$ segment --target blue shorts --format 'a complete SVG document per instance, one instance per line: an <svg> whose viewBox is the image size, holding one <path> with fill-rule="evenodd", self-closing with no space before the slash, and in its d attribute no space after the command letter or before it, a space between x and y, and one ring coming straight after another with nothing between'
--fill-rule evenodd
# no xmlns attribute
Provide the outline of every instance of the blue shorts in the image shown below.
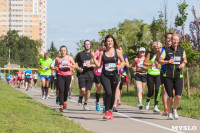
<svg viewBox="0 0 200 133"><path fill-rule="evenodd" d="M40 75L40 79L45 79L46 81L50 81L51 80L51 76L48 76Z"/></svg>

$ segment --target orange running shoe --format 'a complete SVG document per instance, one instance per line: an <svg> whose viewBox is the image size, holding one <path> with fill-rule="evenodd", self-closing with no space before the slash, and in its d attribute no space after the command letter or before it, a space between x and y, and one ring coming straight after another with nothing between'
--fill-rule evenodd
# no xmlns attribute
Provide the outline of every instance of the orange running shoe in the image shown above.
<svg viewBox="0 0 200 133"><path fill-rule="evenodd" d="M165 108L165 109L163 113L164 116L167 116L168 114L168 108Z"/></svg>

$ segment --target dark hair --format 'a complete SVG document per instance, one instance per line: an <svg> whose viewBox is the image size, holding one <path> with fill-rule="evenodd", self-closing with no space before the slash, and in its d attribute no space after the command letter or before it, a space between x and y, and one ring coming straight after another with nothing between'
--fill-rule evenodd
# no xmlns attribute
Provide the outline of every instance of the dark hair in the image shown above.
<svg viewBox="0 0 200 133"><path fill-rule="evenodd" d="M172 35L175 34L170 32L166 34L165 37L166 39L168 35Z"/></svg>
<svg viewBox="0 0 200 133"><path fill-rule="evenodd" d="M114 43L114 48L117 49L118 47L117 43L115 39L112 35L107 35L105 38L105 45L107 48L107 44L106 43L108 38L112 38Z"/></svg>
<svg viewBox="0 0 200 133"><path fill-rule="evenodd" d="M89 41L91 43L89 40L85 40L83 44L84 46L86 42Z"/></svg>
<svg viewBox="0 0 200 133"><path fill-rule="evenodd" d="M105 43L105 39L104 41L103 39L100 45L100 46L107 45Z"/></svg>
<svg viewBox="0 0 200 133"><path fill-rule="evenodd" d="M64 45L63 44L60 48L60 52L61 50L61 48L66 48L67 54L65 55L68 55L68 50L66 46Z"/></svg>

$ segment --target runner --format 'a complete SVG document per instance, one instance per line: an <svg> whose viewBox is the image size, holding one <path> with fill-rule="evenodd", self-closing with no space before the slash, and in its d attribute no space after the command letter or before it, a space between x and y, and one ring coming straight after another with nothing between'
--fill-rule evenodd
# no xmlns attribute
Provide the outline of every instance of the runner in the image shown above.
<svg viewBox="0 0 200 133"><path fill-rule="evenodd" d="M37 86L38 75L36 71L33 76L34 84L35 89Z"/></svg>
<svg viewBox="0 0 200 133"><path fill-rule="evenodd" d="M177 120L178 119L178 115L177 110L179 104L181 100L182 91L183 85L183 74L182 70L187 62L185 51L179 44L180 44L180 36L177 34L173 34L172 37L172 46L167 48L163 51L159 60L159 61L161 64L165 64L166 68L164 75L164 83L166 90L167 93L169 97L167 100L167 104L169 113L168 115L168 119L172 120L173 118ZM175 100L173 112L172 113L172 109L173 89L175 89Z"/></svg>
<svg viewBox="0 0 200 133"><path fill-rule="evenodd" d="M51 78L49 86L50 86L51 92L52 94L54 89L55 91L55 81L54 83L55 79L55 70L51 69Z"/></svg>
<svg viewBox="0 0 200 133"><path fill-rule="evenodd" d="M59 109L62 113L64 108L65 110L67 106L67 101L68 93L71 81L72 69L73 68L77 68L75 63L73 59L70 55L68 55L67 47L65 46L61 46L60 49L61 56L56 58L55 64L55 67L59 68L58 69L57 82L58 80L59 97L60 106Z"/></svg>
<svg viewBox="0 0 200 133"><path fill-rule="evenodd" d="M20 71L16 72L17 76L18 88L21 88L22 86L22 73L23 72Z"/></svg>
<svg viewBox="0 0 200 133"><path fill-rule="evenodd" d="M16 87L18 87L18 83L17 76L18 75L14 74L14 87L18 88Z"/></svg>
<svg viewBox="0 0 200 133"><path fill-rule="evenodd" d="M28 66L27 69L25 71L25 85L26 91L28 91L30 86L30 77L32 73L31 69L30 71Z"/></svg>
<svg viewBox="0 0 200 133"><path fill-rule="evenodd" d="M148 90L147 99L145 105L145 107L148 111L150 104L150 99L153 95L155 89L155 93L154 106L153 112L155 112L159 113L161 111L158 108L158 103L160 98L161 88L160 70L161 65L158 62L158 57L160 53L162 48L162 44L159 42L153 42L152 45L153 51L147 54L147 55L144 61L144 65L147 66L148 66L147 79L147 84Z"/></svg>
<svg viewBox="0 0 200 133"><path fill-rule="evenodd" d="M21 88L24 88L25 84L25 71L20 72L22 73L21 78L22 79L21 84Z"/></svg>
<svg viewBox="0 0 200 133"><path fill-rule="evenodd" d="M163 75L165 72L165 65L162 65L161 70L160 76L161 78L162 92L162 98L164 109L163 115L166 115L164 116L168 115L167 100L167 95L164 84L164 79ZM166 46L162 47L162 51L161 54L165 49L166 48L170 47L172 43L171 39L172 35L172 33L168 33L165 38L166 38Z"/></svg>
<svg viewBox="0 0 200 133"><path fill-rule="evenodd" d="M69 99L71 99L71 95L72 87L71 89L73 78L74 80L73 76L74 70L72 67L72 70L71 81L69 89Z"/></svg>
<svg viewBox="0 0 200 133"><path fill-rule="evenodd" d="M139 57L134 59L132 66L133 70L134 72L135 70L135 76L134 74L135 82L137 89L138 104L138 108L141 109L143 108L142 99L144 92L144 90L146 86L146 79L147 77L146 72L146 68L143 64L143 63L145 59L145 53L146 49L144 47L140 47L139 52Z"/></svg>
<svg viewBox="0 0 200 133"><path fill-rule="evenodd" d="M84 43L84 50L78 53L76 57L75 62L77 63L78 69L77 75L79 84L80 92L79 100L78 101L78 105L82 105L83 94L84 95L85 93L85 101L83 107L84 110L89 110L88 105L87 107L88 100L90 96L90 91L92 87L94 78L94 69L95 65L90 63L91 57L91 49L90 51L91 44L89 40L85 40Z"/></svg>
<svg viewBox="0 0 200 133"><path fill-rule="evenodd" d="M41 69L40 70L40 77L42 85L42 99L46 99L44 98L48 99L48 92L49 82L51 78L51 71L50 66L52 62L52 60L53 59L49 58L49 54L47 53L45 53L44 56L45 57L40 59L38 64Z"/></svg>
<svg viewBox="0 0 200 133"><path fill-rule="evenodd" d="M125 62L125 66L121 69L120 70L120 74L121 80L119 88L120 91L119 96L117 99L117 105L121 105L121 101L120 98L121 100L122 90L123 84L124 82L128 82L128 77L126 73L126 72L129 67L129 63L128 59L126 55L124 55L123 56ZM119 49L121 52L123 54L123 50L121 46Z"/></svg>
<svg viewBox="0 0 200 133"><path fill-rule="evenodd" d="M106 94L105 99L105 111L106 111L103 117L103 119L113 119L113 117L112 110L115 99L115 93L117 86L118 85L120 76L119 77L118 70L121 69L124 65L125 64L122 53L117 49L118 47L115 39L112 35L108 35L105 39L106 45L106 50L102 51L100 54L98 61L97 61L93 51L92 54L91 54L95 64L96 64L97 67L101 67L102 61L103 63L103 65L101 77L101 81L104 88ZM119 58L121 62L121 65L117 67L118 59Z"/></svg>
<svg viewBox="0 0 200 133"><path fill-rule="evenodd" d="M97 90L96 91L96 110L99 111L101 110L99 101L100 97L101 89L101 79L102 65L99 69L99 67L95 67L94 74L94 81L96 85ZM101 48L97 50L94 54L95 54L96 60L100 59L99 58L99 56L102 50L103 51L107 48L105 47L105 43L104 39L101 43ZM91 59L92 63L94 63L93 60L92 61ZM104 92L103 95L105 95Z"/></svg>
<svg viewBox="0 0 200 133"><path fill-rule="evenodd" d="M8 85L10 85L11 81L11 75L9 73L6 78L7 80Z"/></svg>
<svg viewBox="0 0 200 133"><path fill-rule="evenodd" d="M51 67L52 70L54 70L54 86L56 89L56 104L59 104L59 91L58 86L57 75L58 69L59 68L55 67L55 64L56 58L55 58L52 63L50 67Z"/></svg>
<svg viewBox="0 0 200 133"><path fill-rule="evenodd" d="M33 78L33 73L31 73L30 78L30 87L32 90Z"/></svg>

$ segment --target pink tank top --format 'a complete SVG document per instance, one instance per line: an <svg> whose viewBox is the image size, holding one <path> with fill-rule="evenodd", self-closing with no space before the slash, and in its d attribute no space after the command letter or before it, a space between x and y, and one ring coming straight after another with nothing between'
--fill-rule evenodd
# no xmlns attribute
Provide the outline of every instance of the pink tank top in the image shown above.
<svg viewBox="0 0 200 133"><path fill-rule="evenodd" d="M71 64L70 57L71 56L66 56L68 57L64 60L63 60L59 57L57 57L58 69L58 75L69 76L67 75L72 75L72 71L71 71L69 66L66 64Z"/></svg>

